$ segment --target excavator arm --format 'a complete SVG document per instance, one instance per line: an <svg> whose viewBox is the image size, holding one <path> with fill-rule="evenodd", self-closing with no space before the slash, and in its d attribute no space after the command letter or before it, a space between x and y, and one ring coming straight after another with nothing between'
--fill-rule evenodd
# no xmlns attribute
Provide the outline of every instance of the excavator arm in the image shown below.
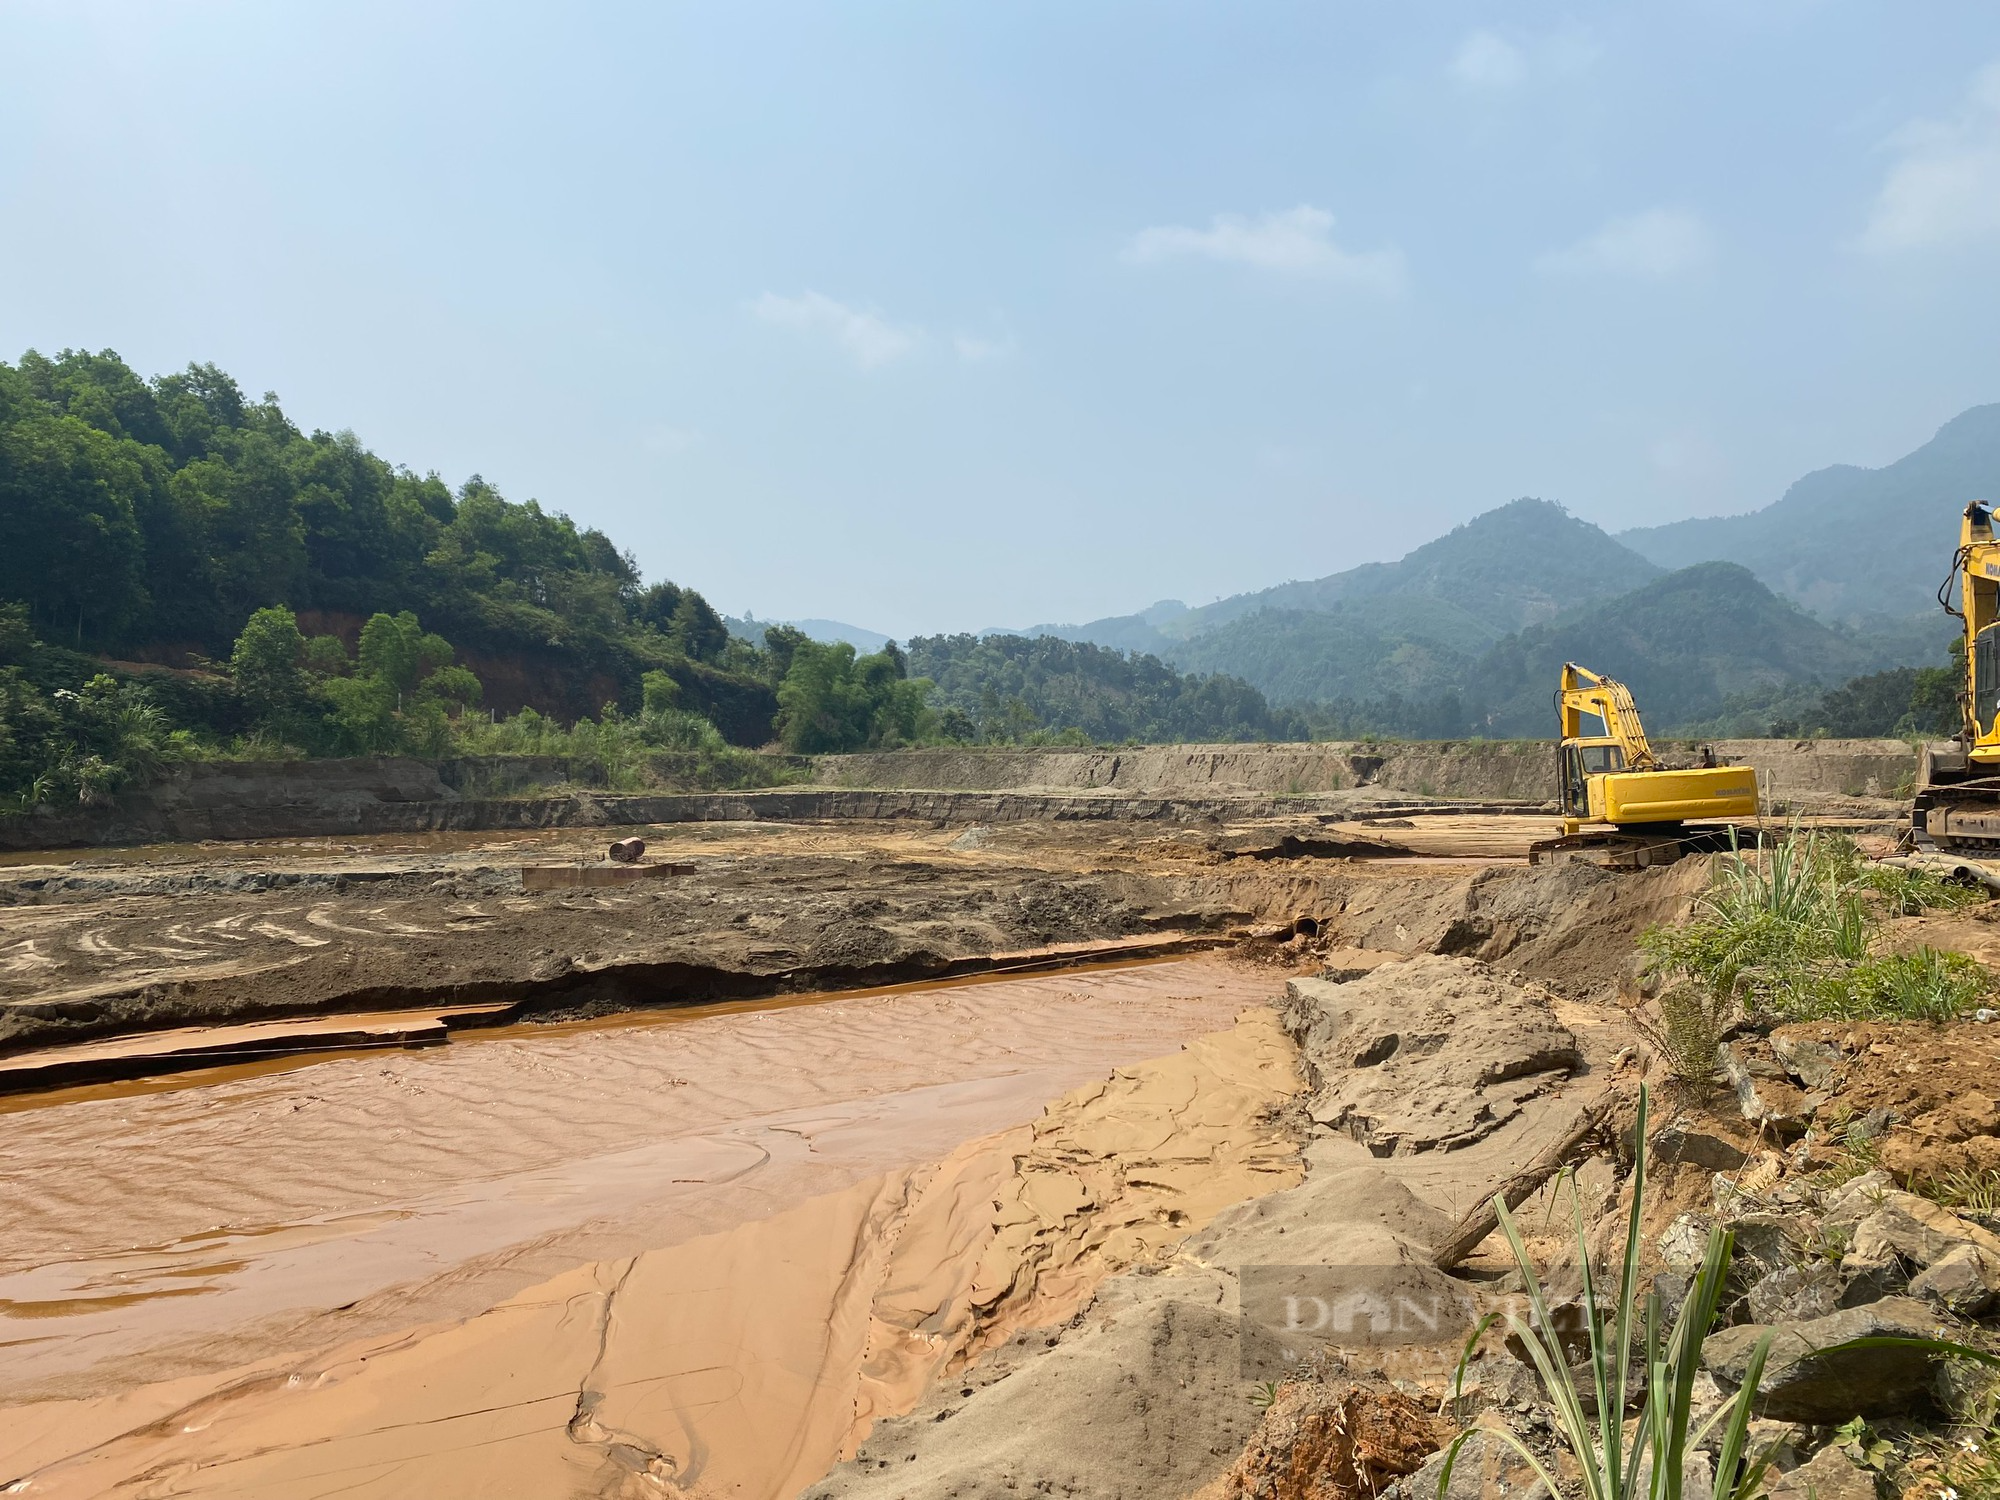
<svg viewBox="0 0 2000 1500"><path fill-rule="evenodd" d="M1570 661L1563 666L1557 698L1561 738L1566 741L1586 736L1581 720L1586 713L1599 719L1603 725L1602 737L1618 742L1626 768L1636 771L1652 771L1658 768L1634 701L1628 689L1620 682L1602 677Z"/></svg>

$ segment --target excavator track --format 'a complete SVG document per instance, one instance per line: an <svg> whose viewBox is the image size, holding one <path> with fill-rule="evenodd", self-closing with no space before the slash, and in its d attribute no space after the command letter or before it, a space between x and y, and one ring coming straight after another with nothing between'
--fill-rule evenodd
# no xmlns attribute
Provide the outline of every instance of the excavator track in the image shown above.
<svg viewBox="0 0 2000 1500"><path fill-rule="evenodd" d="M1921 753L1912 803L1910 834L1914 846L1956 853L1976 854L2000 851L2000 776L1987 774L1987 768L1973 763L1960 745L1950 742L1926 745Z"/></svg>
<svg viewBox="0 0 2000 1500"><path fill-rule="evenodd" d="M1530 865L1555 865L1574 862L1587 863L1609 869L1638 870L1671 864L1688 855L1717 853L1761 847L1767 840L1766 831L1757 825L1724 824L1716 825L1689 825L1645 831L1612 829L1587 831L1534 842L1529 848Z"/></svg>

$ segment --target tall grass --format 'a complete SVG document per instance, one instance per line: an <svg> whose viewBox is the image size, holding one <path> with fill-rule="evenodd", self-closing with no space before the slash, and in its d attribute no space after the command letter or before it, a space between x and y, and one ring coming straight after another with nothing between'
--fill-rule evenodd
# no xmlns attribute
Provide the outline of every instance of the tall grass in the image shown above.
<svg viewBox="0 0 2000 1500"><path fill-rule="evenodd" d="M1752 1349L1741 1388L1697 1426L1694 1387L1703 1342L1722 1303L1733 1249L1731 1231L1712 1229L1703 1262L1672 1329L1664 1330L1660 1297L1648 1292L1640 1311L1639 1266L1646 1177L1644 1148L1638 1153L1616 1295L1606 1304L1595 1274L1580 1196L1569 1179L1589 1349L1582 1387L1570 1365L1535 1268L1504 1199L1495 1198L1500 1224L1524 1281L1532 1315L1527 1321L1508 1313L1505 1321L1528 1353L1554 1411L1555 1430L1579 1468L1582 1500L1682 1500L1686 1455L1705 1440L1718 1422L1724 1424L1713 1492L1714 1500L1751 1500L1761 1493L1770 1455L1746 1452L1750 1402L1761 1380L1773 1335L1766 1333ZM1474 1434L1485 1432L1514 1449L1555 1496L1573 1493L1512 1428L1467 1428L1449 1446L1437 1489L1444 1500L1460 1449ZM1624 1420L1634 1345L1643 1339L1643 1402L1638 1423L1628 1433ZM1641 1087L1636 1139L1646 1140L1649 1095ZM1461 1386L1476 1332L1460 1361L1456 1385Z"/></svg>
<svg viewBox="0 0 2000 1500"><path fill-rule="evenodd" d="M469 716L454 726L454 750L469 755L555 757L569 762L574 772L616 791L636 791L658 786L697 790L774 786L795 778L784 760L728 744L710 721L694 713L670 707L652 707L637 715L621 715L609 708L599 720L581 719L568 727L527 707L511 717L490 723Z"/></svg>
<svg viewBox="0 0 2000 1500"><path fill-rule="evenodd" d="M1992 989L1992 977L1972 959L1923 947L1910 953L1878 950L1881 916L1963 905L1983 897L1922 872L1866 865L1850 839L1795 827L1787 840L1765 850L1733 852L1717 860L1712 883L1682 926L1652 928L1640 938L1648 971L1661 985L1662 1024L1653 1028L1677 1075L1690 1081L1713 1073L1713 1041L1740 1019L1775 1020L1884 1018L1943 1021L1961 1014Z"/></svg>

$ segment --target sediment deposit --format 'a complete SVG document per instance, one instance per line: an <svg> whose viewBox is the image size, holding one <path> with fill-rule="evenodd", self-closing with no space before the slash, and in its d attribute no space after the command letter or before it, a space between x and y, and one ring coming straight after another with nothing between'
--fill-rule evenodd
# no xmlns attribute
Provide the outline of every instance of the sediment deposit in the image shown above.
<svg viewBox="0 0 2000 1500"><path fill-rule="evenodd" d="M1299 1451L1373 1484L1407 1473L1434 1441L1369 1373L1292 1383L1263 1411L1237 1305L1245 1267L1367 1268L1397 1295L1473 1307L1498 1272L1491 1244L1449 1275L1434 1248L1493 1187L1570 1132L1584 1103L1632 1080L1638 933L1684 915L1709 878L1705 861L1630 874L1524 863L1543 815L1348 804L1341 809L1089 820L680 823L641 827L658 875L561 879L601 868L606 835L588 827L272 841L19 858L0 873L0 1076L7 1242L0 1246L0 1479L33 1494L999 1496L1044 1489L1101 1497L1256 1494ZM1853 1064L1844 1088L1921 1120L1894 1148L1977 1164L1993 1126L1958 1089ZM1889 923L1897 942L1999 950L1982 910ZM1755 1131L1693 1118L1674 1128L1743 1164L1763 1162ZM1587 1177L1598 1210L1616 1206L1617 1164L1600 1140ZM1876 1039L1800 1033L1803 1042L1867 1059ZM1676 1209L1708 1199L1706 1171L1674 1188Z"/></svg>

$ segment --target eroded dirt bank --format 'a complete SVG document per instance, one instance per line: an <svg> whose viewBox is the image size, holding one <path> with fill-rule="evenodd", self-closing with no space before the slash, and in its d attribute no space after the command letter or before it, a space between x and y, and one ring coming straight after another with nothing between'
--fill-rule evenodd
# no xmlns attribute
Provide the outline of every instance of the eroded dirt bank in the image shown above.
<svg viewBox="0 0 2000 1500"><path fill-rule="evenodd" d="M1535 817L1423 817L1351 824L1265 820L1190 828L1031 824L984 827L726 825L646 829L656 859L685 865L686 873L625 886L524 890L522 867L602 859L603 839L591 831L181 847L62 862L19 863L0 871L0 1054L150 1029L309 1015L484 1003L509 1005L546 1017L918 980L1008 955L1061 946L1234 931L1308 916L1363 946L1505 955L1523 947L1552 953L1564 930L1587 931L1604 913L1544 899L1543 876L1519 867L1527 843L1548 825ZM1587 872L1557 877L1566 892L1618 888Z"/></svg>
<svg viewBox="0 0 2000 1500"><path fill-rule="evenodd" d="M445 830L507 830L712 821L905 819L995 822L1100 819L1182 822L1312 812L1334 816L1382 800L1545 804L1553 793L1551 753L1546 743L1469 741L1153 746L1101 749L940 748L828 757L770 757L766 768L776 781L806 776L804 783L751 792L678 793L670 756L653 769L657 791L618 794L602 789L602 767L533 757L412 760L387 757L293 762L197 762L180 765L98 807L48 808L0 819L0 850L185 840L363 836ZM1755 765L1770 809L1782 813L1848 811L1901 798L1915 770L1912 748L1901 741L1744 741L1717 741L1713 747L1732 763ZM1668 756L1694 756L1692 742L1659 746Z"/></svg>

